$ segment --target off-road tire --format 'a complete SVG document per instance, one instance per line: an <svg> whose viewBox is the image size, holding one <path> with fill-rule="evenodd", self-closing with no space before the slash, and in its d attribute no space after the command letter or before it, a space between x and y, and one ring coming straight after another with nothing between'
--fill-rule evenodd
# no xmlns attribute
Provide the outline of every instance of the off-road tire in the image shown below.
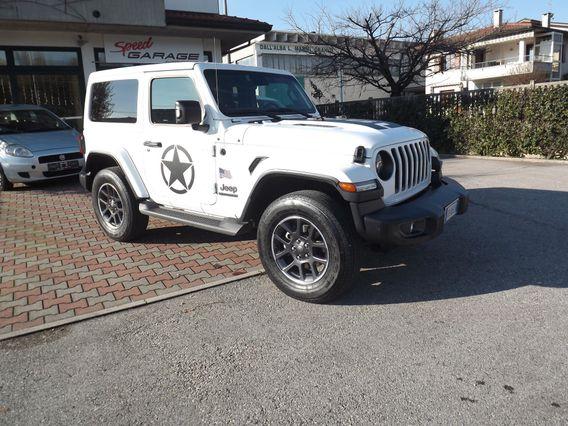
<svg viewBox="0 0 568 426"><path fill-rule="evenodd" d="M0 168L0 192L3 191L7 191L12 189L13 188L13 184L10 182L8 180L3 171L1 167Z"/></svg>
<svg viewBox="0 0 568 426"><path fill-rule="evenodd" d="M276 200L266 208L259 222L258 231L258 247L261 261L267 274L280 290L291 297L304 301L314 303L325 303L336 299L352 287L355 270L356 233L351 219L345 207L323 192L305 190L288 194ZM289 276L277 262L273 249L273 241L276 228L290 217L294 218L299 217L315 226L320 233L327 245L328 259L327 267L316 283L304 287ZM283 250L291 249L290 245L282 244ZM308 271L312 268L306 267Z"/></svg>
<svg viewBox="0 0 568 426"><path fill-rule="evenodd" d="M139 210L139 204L130 187L122 171L119 167L112 167L101 170L95 177L93 181L92 192L92 202L96 217L101 227L107 236L114 240L123 242L135 240L146 230L149 218L145 215L141 214ZM114 188L121 202L121 207L123 211L122 220L118 226L112 226L104 216L99 205L100 199L99 192L103 186L109 189Z"/></svg>

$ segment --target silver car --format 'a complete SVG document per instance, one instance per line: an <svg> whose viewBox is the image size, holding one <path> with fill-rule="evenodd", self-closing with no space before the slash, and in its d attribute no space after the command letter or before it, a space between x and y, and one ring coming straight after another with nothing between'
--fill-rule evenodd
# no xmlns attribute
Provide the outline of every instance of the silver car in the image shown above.
<svg viewBox="0 0 568 426"><path fill-rule="evenodd" d="M0 105L0 191L11 189L14 182L25 183L75 175L79 173L84 163L84 158L80 148L81 134L72 128L48 110L34 105Z"/></svg>

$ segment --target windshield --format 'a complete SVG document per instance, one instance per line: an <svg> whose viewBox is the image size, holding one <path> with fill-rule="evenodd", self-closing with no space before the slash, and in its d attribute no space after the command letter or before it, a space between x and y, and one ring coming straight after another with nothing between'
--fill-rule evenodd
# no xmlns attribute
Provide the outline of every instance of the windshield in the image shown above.
<svg viewBox="0 0 568 426"><path fill-rule="evenodd" d="M61 120L47 111L38 109L32 109L28 110L14 110L0 111L0 134L21 133L42 132L62 130L68 130L70 127Z"/></svg>
<svg viewBox="0 0 568 426"><path fill-rule="evenodd" d="M312 114L316 112L315 108L298 82L293 76L251 71L223 70L207 69L204 73L212 93L222 113L230 117L245 116L252 116L278 114Z"/></svg>

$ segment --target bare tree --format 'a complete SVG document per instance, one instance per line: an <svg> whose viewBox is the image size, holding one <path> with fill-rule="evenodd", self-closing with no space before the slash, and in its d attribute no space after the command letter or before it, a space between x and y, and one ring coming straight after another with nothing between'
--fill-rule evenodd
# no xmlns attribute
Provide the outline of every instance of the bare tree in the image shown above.
<svg viewBox="0 0 568 426"><path fill-rule="evenodd" d="M464 53L477 38L487 34L482 31L473 32L495 6L490 0L457 0L449 3L438 0L424 0L416 5L409 6L403 3L387 8L383 6L368 6L350 10L336 17L323 8L309 23L300 23L290 11L288 18L290 25L303 36L306 44L317 59L311 71L314 76L335 77L340 71L344 80L371 85L388 93L392 96L400 96L408 86L421 81L428 72L434 73L442 71L443 67L431 67L432 59L448 54Z"/></svg>
<svg viewBox="0 0 568 426"><path fill-rule="evenodd" d="M316 84L316 83L311 80L310 79L310 84L312 88L312 90L311 95L319 102L324 97L324 93L323 92Z"/></svg>

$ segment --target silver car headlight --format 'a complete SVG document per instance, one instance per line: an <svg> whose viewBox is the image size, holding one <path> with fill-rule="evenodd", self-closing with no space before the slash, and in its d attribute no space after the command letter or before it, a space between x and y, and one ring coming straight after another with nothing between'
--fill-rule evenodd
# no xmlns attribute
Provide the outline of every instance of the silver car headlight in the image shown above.
<svg viewBox="0 0 568 426"><path fill-rule="evenodd" d="M0 141L0 150L1 150L8 155L15 157L29 158L34 156L32 152L27 148L23 146L15 144L8 144L4 141Z"/></svg>

